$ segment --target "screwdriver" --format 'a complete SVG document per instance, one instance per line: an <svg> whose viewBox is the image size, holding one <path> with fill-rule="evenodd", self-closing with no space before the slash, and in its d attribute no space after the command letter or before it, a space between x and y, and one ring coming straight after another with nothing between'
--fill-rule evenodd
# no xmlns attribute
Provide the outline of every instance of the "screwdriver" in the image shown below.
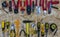
<svg viewBox="0 0 60 37"><path fill-rule="evenodd" d="M49 24L47 23L45 23L45 27L46 37L47 37L48 30L49 28Z"/></svg>
<svg viewBox="0 0 60 37"><path fill-rule="evenodd" d="M16 37L15 27L13 23L10 28L10 37Z"/></svg>
<svg viewBox="0 0 60 37"><path fill-rule="evenodd" d="M8 21L6 22L5 23L7 31L7 37L9 37L10 26L10 22Z"/></svg>
<svg viewBox="0 0 60 37"><path fill-rule="evenodd" d="M1 24L2 24L2 29L3 37L5 37L5 21L3 20Z"/></svg>
<svg viewBox="0 0 60 37"><path fill-rule="evenodd" d="M42 23L38 22L37 21L37 25L38 37L40 37L40 24Z"/></svg>
<svg viewBox="0 0 60 37"><path fill-rule="evenodd" d="M35 6L34 1L32 1L32 12L34 12Z"/></svg>
<svg viewBox="0 0 60 37"><path fill-rule="evenodd" d="M45 27L44 29L45 25L43 24L41 24L41 36L44 37L45 31Z"/></svg>

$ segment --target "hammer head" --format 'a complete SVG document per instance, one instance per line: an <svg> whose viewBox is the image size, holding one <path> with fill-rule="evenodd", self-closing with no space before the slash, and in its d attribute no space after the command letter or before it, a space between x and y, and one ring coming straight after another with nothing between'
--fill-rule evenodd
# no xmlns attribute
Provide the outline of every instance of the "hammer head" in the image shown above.
<svg viewBox="0 0 60 37"><path fill-rule="evenodd" d="M24 20L23 23L30 23L34 21L28 20Z"/></svg>

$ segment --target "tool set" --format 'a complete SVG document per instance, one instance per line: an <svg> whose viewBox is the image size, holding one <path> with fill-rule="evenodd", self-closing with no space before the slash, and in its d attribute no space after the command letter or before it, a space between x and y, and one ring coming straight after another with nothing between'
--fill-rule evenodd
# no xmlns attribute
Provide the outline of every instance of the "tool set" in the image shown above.
<svg viewBox="0 0 60 37"><path fill-rule="evenodd" d="M32 34L32 32L33 32L33 36L35 34L39 35L37 37L40 37L40 32L41 32L41 37L44 37L45 34L46 32L46 37L47 37L47 35L49 31L48 31L50 29L51 31L54 32L54 35L55 35L58 29L56 24L55 23L52 23L50 26L49 23L45 23L45 25L39 22L37 22L37 26L36 27L37 27L37 30L35 30L33 29L33 31L32 31L32 29L31 30L32 32L30 32L30 30L29 30L31 27L30 27L31 26L30 23L34 22L30 20L23 20L23 23L25 23L26 24L26 29L24 28L24 26L22 26L22 28L19 34L19 25L20 25L20 23L19 20L16 20L14 23L14 24L10 24L10 22L8 21L6 22L6 21L2 21L2 31L3 31L3 35L4 35L5 31L7 29L7 31L10 34L10 37L18 37L21 36L22 32L24 32L24 35L25 37L30 37L30 33ZM35 25L32 24L33 28ZM54 31L55 31L55 32Z"/></svg>
<svg viewBox="0 0 60 37"><path fill-rule="evenodd" d="M32 1L32 0L25 0L23 1L23 0L19 0L15 2L15 0L9 0L8 2L7 1L3 1L1 5L2 5L2 10L4 10L8 14L9 12L14 12L14 14L18 14L19 13L19 8L21 13L22 12L23 15L25 16L24 13L26 11L27 16L30 15L33 13L34 16L35 10L36 10L36 13L38 13L36 14L37 15L37 20L35 22L32 20L31 19L28 19L27 20L22 18L23 20L20 22L20 19L19 18L15 20L15 19L13 23L11 23L11 21L5 21L5 20L3 20L1 25L2 25L1 28L2 28L2 34L3 34L3 37L5 37L5 32L7 32L7 34L8 36L7 37L21 37L21 35L23 35L22 32L24 33L24 37L31 37L30 35L32 35L32 37L33 37L34 34L36 34L37 35L37 37L44 37L46 33L46 37L48 37L47 35L50 34L48 33L49 32L49 28L51 32L54 32L54 36L56 34L57 30L59 29L57 28L57 24L53 23L50 24L48 22L47 23L45 22L44 24L42 21L39 20L38 19L40 19L39 16L41 16L41 14L44 15L44 16L47 15L47 12L48 12L48 14L51 14L51 10L53 8L59 10L59 8L55 6L53 6L54 4L59 4L59 1L53 1L51 0L51 1L47 1L47 0L35 0L35 1L34 0ZM6 11L5 9L8 8L10 10ZM37 29L34 29L35 25ZM43 14L42 13L41 10L43 10ZM9 14L7 18L9 17ZM35 22L38 22L35 24ZM21 16L19 16L20 18ZM32 25L31 23L33 23ZM13 17L13 16L10 16ZM22 26L19 26L22 25ZM20 28L20 27L22 27ZM17 3L16 3L17 2ZM41 9L42 8L42 9ZM18 15L17 15L18 16ZM27 17L28 18L28 17ZM38 21L37 20L38 20ZM34 22L34 23L33 22ZM22 23L22 24L21 24ZM25 28L24 28L25 27ZM22 29L21 28L22 28ZM21 29L21 30L20 30ZM55 32L54 32L55 31Z"/></svg>

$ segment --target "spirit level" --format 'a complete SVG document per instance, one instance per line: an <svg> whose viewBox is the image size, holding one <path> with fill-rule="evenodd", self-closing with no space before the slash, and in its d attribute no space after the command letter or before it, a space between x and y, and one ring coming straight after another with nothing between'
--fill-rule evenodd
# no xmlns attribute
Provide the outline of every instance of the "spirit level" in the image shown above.
<svg viewBox="0 0 60 37"><path fill-rule="evenodd" d="M45 27L46 37L47 37L48 30L49 28L49 24L47 23L45 23Z"/></svg>
<svg viewBox="0 0 60 37"><path fill-rule="evenodd" d="M37 22L37 27L38 33L38 37L40 37L40 27L41 23L39 22Z"/></svg>
<svg viewBox="0 0 60 37"><path fill-rule="evenodd" d="M31 22L33 22L29 20L25 20L22 22L26 23L26 37L27 37L31 36L29 34L29 30L30 26L29 28Z"/></svg>

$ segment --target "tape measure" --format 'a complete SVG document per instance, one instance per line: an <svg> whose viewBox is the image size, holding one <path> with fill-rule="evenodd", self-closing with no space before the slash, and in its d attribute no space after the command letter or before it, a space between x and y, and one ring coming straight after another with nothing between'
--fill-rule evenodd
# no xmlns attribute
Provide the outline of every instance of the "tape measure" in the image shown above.
<svg viewBox="0 0 60 37"><path fill-rule="evenodd" d="M53 32L57 27L58 26L54 23L53 22L50 26L50 30Z"/></svg>

